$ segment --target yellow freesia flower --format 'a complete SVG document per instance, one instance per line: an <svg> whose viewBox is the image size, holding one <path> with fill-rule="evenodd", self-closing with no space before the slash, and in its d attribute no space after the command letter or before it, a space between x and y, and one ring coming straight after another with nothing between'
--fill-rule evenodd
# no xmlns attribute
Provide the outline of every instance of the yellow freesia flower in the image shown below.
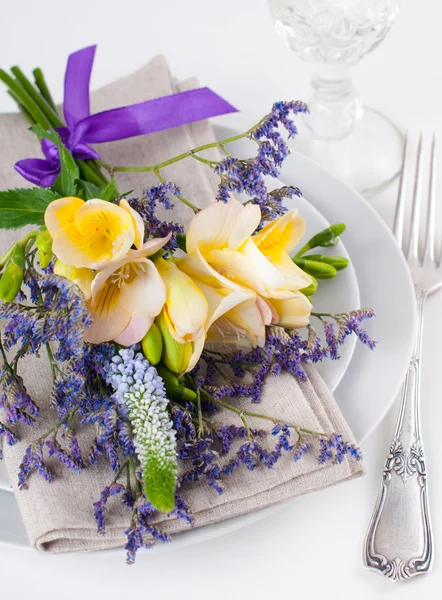
<svg viewBox="0 0 442 600"><path fill-rule="evenodd" d="M100 343L113 340L123 345L131 345L140 341L146 334L156 317L161 311L166 300L166 287L153 262L147 258L157 252L170 239L170 235L164 238L155 238L148 241L138 250L129 250L125 257L119 261L110 262L94 276L91 287L92 294L88 304L88 308L93 318L93 324L85 330L85 340L92 343Z"/></svg>
<svg viewBox="0 0 442 600"><path fill-rule="evenodd" d="M84 295L86 300L89 300L91 296L91 285L94 277L94 273L91 269L83 268L78 268L64 263L58 259L55 263L54 268L54 273L64 277L74 282L81 290Z"/></svg>
<svg viewBox="0 0 442 600"><path fill-rule="evenodd" d="M260 207L254 204L244 205L233 198L227 203L216 202L200 212L192 219L186 237L186 245L188 254L201 263L201 270L214 277L224 286L233 289L251 289L264 298L284 299L293 297L298 290L309 285L311 278L293 263L287 253L304 230L304 221L298 216L296 211L291 211L282 217L269 226L265 237L258 234L252 237L261 219Z"/></svg>
<svg viewBox="0 0 442 600"><path fill-rule="evenodd" d="M206 342L232 343L254 347L265 345L265 327L279 318L273 307L254 292L245 288L233 289L222 285L216 278L205 273L198 261L189 256L178 261L179 268L189 275L204 295L208 304L208 316L204 328L204 334L193 341L193 352L186 371L191 370L196 364L199 359Z"/></svg>
<svg viewBox="0 0 442 600"><path fill-rule="evenodd" d="M122 259L134 243L141 249L144 233L144 229L141 218L131 209L126 201L122 200L119 206L107 201L96 199L85 201L71 196L50 202L45 213L45 224L53 239L52 250L57 257L66 264L80 268L98 269L104 263Z"/></svg>
<svg viewBox="0 0 442 600"><path fill-rule="evenodd" d="M160 258L155 261L155 265L166 286L166 300L163 312L165 320L172 336L179 343L190 342L202 335L208 316L208 304L204 295L188 275L182 271L172 262Z"/></svg>

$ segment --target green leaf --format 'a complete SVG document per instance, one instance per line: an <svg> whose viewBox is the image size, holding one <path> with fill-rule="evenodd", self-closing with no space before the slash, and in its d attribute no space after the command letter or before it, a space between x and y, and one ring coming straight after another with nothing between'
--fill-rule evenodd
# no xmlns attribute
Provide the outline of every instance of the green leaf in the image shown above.
<svg viewBox="0 0 442 600"><path fill-rule="evenodd" d="M186 245L186 234L182 233L176 233L175 235L178 246L182 251L186 253L187 252Z"/></svg>
<svg viewBox="0 0 442 600"><path fill-rule="evenodd" d="M77 187L74 181L78 179L80 175L78 166L71 154L63 144L58 134L53 130L45 131L40 125L36 125L30 128L39 137L48 139L56 145L59 151L61 170L61 191L64 196L75 196L77 192Z"/></svg>
<svg viewBox="0 0 442 600"><path fill-rule="evenodd" d="M0 228L5 229L17 229L29 224L44 225L44 214L48 204L60 196L48 188L33 187L35 188L14 189L6 190L0 192Z"/></svg>
<svg viewBox="0 0 442 600"><path fill-rule="evenodd" d="M76 179L75 182L79 191L82 192L82 197L86 200L94 199L96 198L100 198L100 193L102 192L102 188L92 183L80 179Z"/></svg>
<svg viewBox="0 0 442 600"><path fill-rule="evenodd" d="M100 195L96 197L98 198L109 201L115 200L116 198L120 197L120 194L116 184L115 178L112 178L110 182L102 189Z"/></svg>

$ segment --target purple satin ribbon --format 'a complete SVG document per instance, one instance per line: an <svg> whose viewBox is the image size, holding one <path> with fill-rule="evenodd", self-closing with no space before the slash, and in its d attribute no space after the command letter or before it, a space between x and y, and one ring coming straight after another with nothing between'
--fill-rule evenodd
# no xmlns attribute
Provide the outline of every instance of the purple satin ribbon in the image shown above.
<svg viewBox="0 0 442 600"><path fill-rule="evenodd" d="M155 99L90 115L89 86L96 46L91 46L69 55L64 84L64 115L67 126L56 129L63 143L69 150L75 159L84 160L101 158L88 144L108 142L156 132L227 113L236 112L235 108L208 88L201 88ZM54 183L60 172L59 149L49 140L43 139L41 146L45 159L28 158L18 161L14 168L25 178L38 186L49 187Z"/></svg>

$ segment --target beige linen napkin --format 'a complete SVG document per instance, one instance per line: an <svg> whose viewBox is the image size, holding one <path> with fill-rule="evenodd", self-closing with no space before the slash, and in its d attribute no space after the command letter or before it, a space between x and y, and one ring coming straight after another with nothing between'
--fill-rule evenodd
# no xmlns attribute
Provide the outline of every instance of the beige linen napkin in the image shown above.
<svg viewBox="0 0 442 600"><path fill-rule="evenodd" d="M51 383L49 367L44 358L30 357L22 367L22 375L32 397L43 410L34 427L19 427L20 441L13 447L4 447L6 464L31 544L40 550L56 553L60 552L96 550L122 546L125 542L124 531L129 524L130 512L115 498L110 499L107 514L107 533L103 536L97 536L92 506L102 490L114 478L105 461L77 474L61 467L53 460L49 461L57 478L49 485L35 474L31 477L28 490L20 491L16 488L17 472L22 456L29 443L47 431L55 419L47 407ZM286 454L282 456L273 470L262 468L251 472L242 467L226 479L225 492L221 495L203 483L181 489L182 496L190 503L196 527L218 522L359 476L363 473L362 464L348 459L340 465L319 465L314 456L307 456L297 463ZM353 437L331 394L314 368L308 367L308 382L299 383L287 372L266 382L261 404L252 406L259 412L320 431L341 433L347 439L353 441ZM153 164L213 139L213 132L208 122L200 122L152 135L100 145L98 150L108 163L116 165ZM164 57L158 57L133 75L111 84L92 94L92 108L94 112L198 87L194 79L177 85L171 77ZM0 189L23 186L25 182L12 168L16 160L40 155L39 146L20 115L0 115ZM169 167L164 172L166 177L181 186L196 205L203 206L213 201L217 180L204 165L188 159ZM154 182L145 175L132 173L119 176L119 189L143 189ZM184 522L158 514L156 522L163 531L174 534L189 528ZM0 231L0 248L5 248L22 233ZM237 415L224 411L215 417L225 423L239 424ZM185 207L179 206L179 220L186 224L193 214ZM251 418L251 426L267 429L268 422ZM86 443L88 433L79 436ZM276 441L272 435L267 443ZM243 400L242 405L251 405Z"/></svg>

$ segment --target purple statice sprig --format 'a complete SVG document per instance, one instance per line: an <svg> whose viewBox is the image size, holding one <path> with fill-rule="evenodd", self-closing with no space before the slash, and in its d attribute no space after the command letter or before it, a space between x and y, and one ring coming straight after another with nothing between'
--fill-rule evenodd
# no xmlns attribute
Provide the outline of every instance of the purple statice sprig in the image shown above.
<svg viewBox="0 0 442 600"><path fill-rule="evenodd" d="M287 210L284 204L284 199L302 195L297 187L285 186L269 192L265 177L278 178L283 163L290 151L282 133L281 128L286 130L290 139L297 134L297 129L291 116L309 112L306 103L295 101L290 102L278 102L273 105L272 111L261 120L257 125L247 132L247 136L258 144L258 151L255 157L247 159L240 159L229 156L221 160L214 167L215 172L220 176L220 183L218 189L217 200L225 202L229 199L232 193L244 193L250 197L251 201L260 206L262 218L261 226L267 221L274 219L283 214Z"/></svg>
<svg viewBox="0 0 442 600"><path fill-rule="evenodd" d="M64 466L75 471L79 472L84 466L80 445L78 440L74 433L74 428L73 421L78 408L74 408L61 419L54 424L49 430L36 440L33 441L27 448L19 468L18 477L18 485L20 489L26 489L29 477L35 472L48 482L52 482L54 475L53 470L48 465L48 459L52 457L59 463Z"/></svg>
<svg viewBox="0 0 442 600"><path fill-rule="evenodd" d="M151 548L157 541L166 542L170 541L170 536L162 531L152 523L152 518L157 512L153 506L148 502L143 492L141 472L137 467L135 458L127 458L120 468L114 480L110 485L106 486L93 506L94 517L97 524L98 533L103 536L106 532L106 509L111 498L119 496L121 502L128 510L131 515L129 527L125 531L127 541L125 547L127 554L127 564L134 564L138 549L145 548ZM193 520L186 502L176 490L175 495L175 506L172 512L165 517L182 519L189 527L193 526Z"/></svg>
<svg viewBox="0 0 442 600"><path fill-rule="evenodd" d="M34 402L29 395L27 391L22 378L8 360L0 337L0 350L2 358L2 363L0 366L0 404L6 423L0 422L0 438L3 437L8 445L13 445L17 439L17 435L10 427L22 422L27 425L33 424L39 412L38 406Z"/></svg>
<svg viewBox="0 0 442 600"><path fill-rule="evenodd" d="M339 314L311 313L323 323L325 343L322 343L320 337L312 325L308 325L306 338L296 329L287 330L278 326L267 327L265 345L248 351L241 350L227 355L221 354L210 349L205 349L202 354L202 360L205 368L201 371L201 366L194 372L196 384L215 399L242 397L250 397L254 403L259 401L267 377L277 375L283 371L287 371L300 381L307 380L304 367L309 364L315 364L328 357L334 360L339 358L339 348L351 334L355 334L361 342L372 350L377 345L361 326L362 321L374 317L374 312L370 309L359 309L357 310Z"/></svg>
<svg viewBox="0 0 442 600"><path fill-rule="evenodd" d="M184 230L182 226L176 222L160 219L157 215L157 209L161 207L168 212L174 208L174 204L170 198L173 197L183 200L180 189L175 184L168 182L163 182L144 190L143 195L139 198L133 198L129 199L130 206L140 214L144 222L145 228L145 235L149 237L166 237L171 231L172 235L170 241L164 246L164 250L172 252L178 249L177 234L183 234Z"/></svg>
<svg viewBox="0 0 442 600"><path fill-rule="evenodd" d="M322 322L329 356L334 360L339 359L339 346L343 345L348 336L355 334L360 342L372 350L376 347L377 342L372 339L361 325L363 321L370 319L374 317L374 312L372 309L362 308L356 310L337 314L312 312L312 316L316 317Z"/></svg>

